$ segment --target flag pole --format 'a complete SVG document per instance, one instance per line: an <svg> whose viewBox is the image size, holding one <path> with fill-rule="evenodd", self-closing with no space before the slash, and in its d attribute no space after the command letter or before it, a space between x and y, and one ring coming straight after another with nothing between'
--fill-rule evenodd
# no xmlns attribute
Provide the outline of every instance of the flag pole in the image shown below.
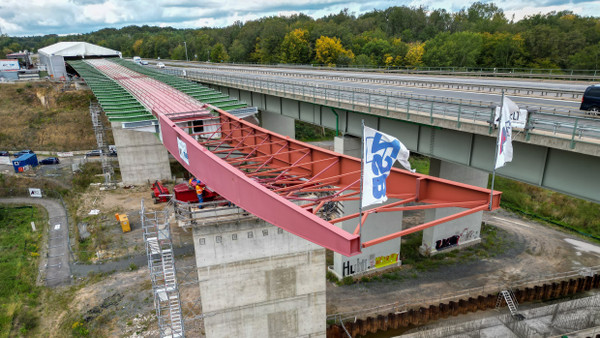
<svg viewBox="0 0 600 338"><path fill-rule="evenodd" d="M489 210L492 210L493 195L495 179L496 171L496 165L498 153L499 144L500 140L500 135L498 135L495 147L495 153L493 167L493 175L492 177L491 188L489 206ZM498 130L499 134L501 132L501 128L500 124L502 116L502 111L504 103L504 99L505 93L503 88L502 92L501 107L499 116L500 120L498 123ZM496 121L492 121L493 124Z"/></svg>
<svg viewBox="0 0 600 338"><path fill-rule="evenodd" d="M365 146L364 137L364 133L365 123L363 118L361 121L362 128L361 131L361 174L360 178L359 211L359 250L362 245L362 237L361 239L362 231L362 212L363 190L363 183L364 161Z"/></svg>

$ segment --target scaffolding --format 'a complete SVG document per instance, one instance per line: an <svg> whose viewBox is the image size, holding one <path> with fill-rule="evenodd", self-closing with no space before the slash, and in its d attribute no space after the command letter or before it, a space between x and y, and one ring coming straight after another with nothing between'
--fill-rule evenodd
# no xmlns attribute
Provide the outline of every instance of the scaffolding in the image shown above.
<svg viewBox="0 0 600 338"><path fill-rule="evenodd" d="M183 337L185 333L184 329L183 316L176 273L174 254L169 223L169 207L161 211L146 211L142 199L140 214L148 261L148 266L152 283L152 286L160 336L176 338Z"/></svg>
<svg viewBox="0 0 600 338"><path fill-rule="evenodd" d="M114 174L114 170L112 165L108 157L109 153L109 149L108 145L106 141L106 137L105 128L100 118L102 109L98 103L91 100L89 108L93 127L97 143L98 148L101 152L100 157L101 157L102 167L103 174L105 178L105 185L108 185L112 183L112 178Z"/></svg>

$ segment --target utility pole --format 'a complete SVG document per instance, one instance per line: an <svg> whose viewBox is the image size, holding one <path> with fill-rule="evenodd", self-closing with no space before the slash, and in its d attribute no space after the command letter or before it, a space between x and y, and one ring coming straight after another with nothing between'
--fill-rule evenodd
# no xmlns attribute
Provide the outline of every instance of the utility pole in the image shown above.
<svg viewBox="0 0 600 338"><path fill-rule="evenodd" d="M188 57L187 46L186 41L184 41L185 50L186 60L187 61L189 61Z"/></svg>

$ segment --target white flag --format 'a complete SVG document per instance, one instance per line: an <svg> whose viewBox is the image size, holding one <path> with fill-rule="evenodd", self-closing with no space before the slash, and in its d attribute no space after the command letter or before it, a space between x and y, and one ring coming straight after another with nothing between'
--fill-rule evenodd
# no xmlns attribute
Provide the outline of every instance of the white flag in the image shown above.
<svg viewBox="0 0 600 338"><path fill-rule="evenodd" d="M511 113L519 112L519 108L513 101L506 97L504 99L500 116L500 121L498 126L499 130L497 144L497 154L495 166L495 170L505 165L506 162L511 162L513 157L512 138Z"/></svg>
<svg viewBox="0 0 600 338"><path fill-rule="evenodd" d="M362 198L361 205L364 207L378 203L382 203L387 200L386 191L386 180L395 161L398 160L403 167L412 171L408 158L410 154L409 150L397 139L391 136L371 128L365 126L363 133L364 151L363 157L364 165L362 193Z"/></svg>

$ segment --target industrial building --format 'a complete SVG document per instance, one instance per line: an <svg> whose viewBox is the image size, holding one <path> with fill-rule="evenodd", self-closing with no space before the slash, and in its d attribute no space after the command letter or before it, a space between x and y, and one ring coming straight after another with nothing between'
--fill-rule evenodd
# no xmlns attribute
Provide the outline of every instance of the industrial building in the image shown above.
<svg viewBox="0 0 600 338"><path fill-rule="evenodd" d="M110 57L122 57L122 53L118 51L85 42L61 42L39 49L38 52L40 64L45 66L49 76L58 79L67 77L67 68L66 70L65 60L73 60L89 58Z"/></svg>

